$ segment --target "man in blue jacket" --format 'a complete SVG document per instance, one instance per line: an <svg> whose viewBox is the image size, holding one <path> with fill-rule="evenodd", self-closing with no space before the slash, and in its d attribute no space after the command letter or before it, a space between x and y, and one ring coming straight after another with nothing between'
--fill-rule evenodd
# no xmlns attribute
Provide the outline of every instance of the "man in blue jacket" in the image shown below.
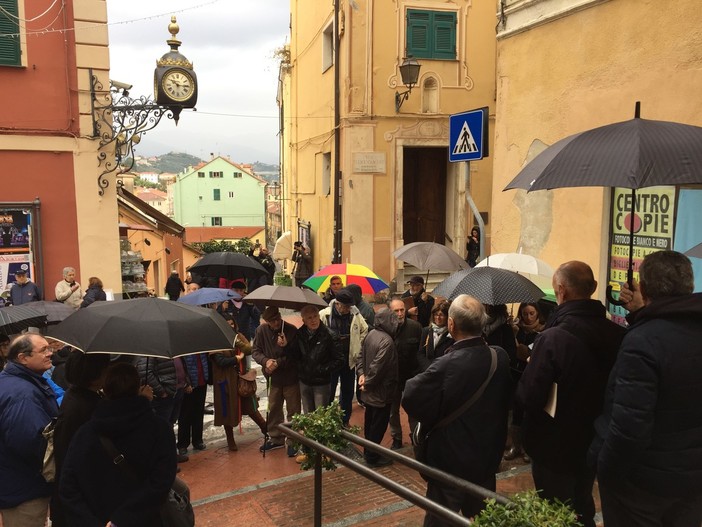
<svg viewBox="0 0 702 527"><path fill-rule="evenodd" d="M605 524L609 527L637 526L699 527L702 523L702 380L699 373L702 362L702 293L693 294L694 282L692 267L687 257L674 251L659 251L646 256L640 266L640 286L627 295L626 308L634 310L627 318L631 325L623 341L609 383L604 413L595 424L604 444L599 453L598 478ZM644 307L635 309L641 299Z"/></svg>
<svg viewBox="0 0 702 527"><path fill-rule="evenodd" d="M4 526L41 527L45 526L52 487L42 476L42 465L46 444L41 432L51 420L58 415L58 405L53 391L42 374L51 367L51 350L47 341L39 335L29 333L16 338L8 350L8 363L0 374L0 463L0 513Z"/></svg>
<svg viewBox="0 0 702 527"><path fill-rule="evenodd" d="M12 304L16 306L27 303L42 300L42 295L39 287L28 279L26 270L20 269L15 271L15 277L16 281L12 286L10 290L10 297Z"/></svg>

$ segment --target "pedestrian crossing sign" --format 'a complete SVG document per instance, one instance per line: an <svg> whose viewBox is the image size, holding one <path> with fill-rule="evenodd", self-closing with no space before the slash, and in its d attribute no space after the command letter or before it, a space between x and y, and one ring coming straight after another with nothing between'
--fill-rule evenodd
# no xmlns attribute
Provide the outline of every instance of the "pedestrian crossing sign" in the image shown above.
<svg viewBox="0 0 702 527"><path fill-rule="evenodd" d="M488 156L488 107L478 109L453 115L449 117L449 136L450 140L449 151L449 162L456 162L478 160Z"/></svg>

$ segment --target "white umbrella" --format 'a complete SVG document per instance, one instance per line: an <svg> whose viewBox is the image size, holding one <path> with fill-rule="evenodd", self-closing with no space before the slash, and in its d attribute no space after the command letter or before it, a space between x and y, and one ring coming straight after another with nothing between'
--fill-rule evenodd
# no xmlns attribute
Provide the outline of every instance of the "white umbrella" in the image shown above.
<svg viewBox="0 0 702 527"><path fill-rule="evenodd" d="M549 278L553 276L554 271L552 267L544 261L530 255L519 253L498 253L489 256L477 264L476 267L489 267L513 271L515 272L538 276Z"/></svg>
<svg viewBox="0 0 702 527"><path fill-rule="evenodd" d="M292 252L292 236L291 231L285 231L276 241L274 248L270 256L275 260L283 260L291 258Z"/></svg>

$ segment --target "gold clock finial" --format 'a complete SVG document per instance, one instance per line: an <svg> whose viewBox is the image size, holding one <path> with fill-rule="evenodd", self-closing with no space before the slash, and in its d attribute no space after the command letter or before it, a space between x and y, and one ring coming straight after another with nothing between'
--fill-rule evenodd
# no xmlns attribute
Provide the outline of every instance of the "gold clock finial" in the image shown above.
<svg viewBox="0 0 702 527"><path fill-rule="evenodd" d="M168 29L172 36L172 39L176 39L179 31L179 26L177 23L176 17L174 14L171 18L171 22L168 27Z"/></svg>
<svg viewBox="0 0 702 527"><path fill-rule="evenodd" d="M176 21L176 17L174 14L171 18L171 22L168 27L168 29L171 34L171 38L167 40L167 42L171 48L172 51L176 52L181 44L181 42L176 37L179 31L179 26Z"/></svg>

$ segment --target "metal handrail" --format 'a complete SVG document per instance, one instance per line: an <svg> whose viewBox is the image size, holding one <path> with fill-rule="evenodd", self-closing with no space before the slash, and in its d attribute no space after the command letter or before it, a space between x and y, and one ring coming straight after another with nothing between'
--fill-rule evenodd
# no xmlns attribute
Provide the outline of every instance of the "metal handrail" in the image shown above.
<svg viewBox="0 0 702 527"><path fill-rule="evenodd" d="M284 423L277 426L283 434L347 467L384 488L442 519L451 525L468 526L472 523L466 518L376 472L368 467L353 460L295 431L290 427L291 423ZM426 465L413 459L393 451L346 431L341 431L340 435L351 443L356 444L407 466L432 479L484 499L494 499L497 503L509 505L513 502L507 498L467 481ZM322 480L322 458L319 454L315 459L314 490L314 527L322 527Z"/></svg>

